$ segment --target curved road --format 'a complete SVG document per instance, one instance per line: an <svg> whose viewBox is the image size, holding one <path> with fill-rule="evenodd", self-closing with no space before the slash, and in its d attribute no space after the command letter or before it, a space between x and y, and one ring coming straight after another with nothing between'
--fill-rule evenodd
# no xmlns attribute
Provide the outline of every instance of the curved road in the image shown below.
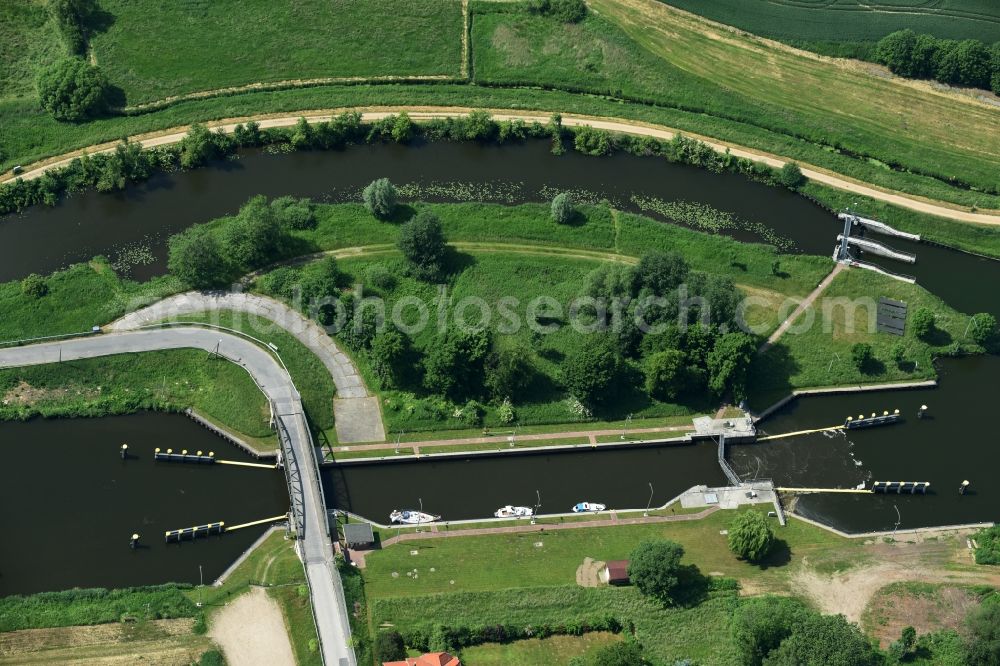
<svg viewBox="0 0 1000 666"><path fill-rule="evenodd" d="M330 666L356 666L356 659L350 644L350 629L346 604L340 578L336 572L314 449L299 397L288 374L271 354L244 338L207 329L178 327L174 328L113 333L64 341L0 349L0 368L45 364L119 354L187 348L195 348L215 352L246 369L272 404L282 437L286 460L294 458L301 467L303 501L300 507L293 501L293 508L304 531L296 544L306 572L324 663Z"/></svg>
<svg viewBox="0 0 1000 666"><path fill-rule="evenodd" d="M338 441L346 444L364 442L381 442L386 439L378 399L369 393L360 374L350 358L339 348L322 327L296 310L277 300L259 295L237 292L198 292L192 291L169 297L128 314L106 327L111 331L133 330L159 322L177 321L185 315L210 312L233 311L250 315L250 324L256 316L273 322L292 335L317 356L330 373L337 390L337 396L334 400L335 423Z"/></svg>
<svg viewBox="0 0 1000 666"><path fill-rule="evenodd" d="M1000 225L1000 211L976 212L955 204L937 201L885 189L807 164L800 163L804 175L814 181L845 191L879 200L904 208L953 220L989 225ZM668 140L679 134L699 140L717 151L729 150L734 156L747 158L779 168L789 160L778 155L763 152L708 137L663 126L621 119L574 115L562 115L562 121L565 126L579 126L588 125L611 132L652 137ZM295 126L301 116L312 122L328 121L334 114L355 109L343 109L303 111L294 115L277 117L268 115L254 116L213 123L203 123L209 128L232 132L237 124L256 119L262 128ZM465 107L404 107L382 107L362 113L364 121L369 122L404 111L416 120L468 115L473 109ZM90 154L113 151L118 142L109 142L30 165L20 178L30 179L39 177L47 170L68 164L71 160L85 153ZM188 130L186 126L129 137L130 141L141 143L145 147L161 146L180 142ZM547 123L551 112L531 111L517 113L500 109L481 109L490 113L497 120L518 120ZM14 177L8 174L0 178L0 184Z"/></svg>

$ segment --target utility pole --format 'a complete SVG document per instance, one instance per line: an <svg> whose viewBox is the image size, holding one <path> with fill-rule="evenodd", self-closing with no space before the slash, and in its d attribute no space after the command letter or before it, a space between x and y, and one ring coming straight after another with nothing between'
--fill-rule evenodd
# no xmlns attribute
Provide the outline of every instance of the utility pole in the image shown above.
<svg viewBox="0 0 1000 666"><path fill-rule="evenodd" d="M644 517L648 517L651 504L654 492L652 483L650 482L648 483L650 490L650 494L646 509L643 515Z"/></svg>
<svg viewBox="0 0 1000 666"><path fill-rule="evenodd" d="M632 414L628 414L625 420L621 436L621 439L623 442L626 438L627 429L629 424L632 419Z"/></svg>
<svg viewBox="0 0 1000 666"><path fill-rule="evenodd" d="M200 608L203 606L203 571L202 566L203 565L199 564L199 599L196 605Z"/></svg>
<svg viewBox="0 0 1000 666"><path fill-rule="evenodd" d="M418 498L419 508L420 506L417 521L417 525L416 532L419 533L420 531L420 524L422 520L423 514L422 498Z"/></svg>
<svg viewBox="0 0 1000 666"><path fill-rule="evenodd" d="M534 525L541 506L540 491L536 489L536 499L537 499L533 514L530 522Z"/></svg>

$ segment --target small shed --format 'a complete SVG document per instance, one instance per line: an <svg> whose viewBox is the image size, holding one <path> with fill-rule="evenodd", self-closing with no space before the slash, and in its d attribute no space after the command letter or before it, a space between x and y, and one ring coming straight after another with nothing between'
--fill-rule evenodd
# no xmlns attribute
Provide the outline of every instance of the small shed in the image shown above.
<svg viewBox="0 0 1000 666"><path fill-rule="evenodd" d="M352 548L365 548L374 545L374 537L371 524L367 523L348 523L343 526L344 537L347 547Z"/></svg>
<svg viewBox="0 0 1000 666"><path fill-rule="evenodd" d="M628 570L629 560L608 561L600 573L600 577L602 582L613 585L628 585L630 581L628 574Z"/></svg>

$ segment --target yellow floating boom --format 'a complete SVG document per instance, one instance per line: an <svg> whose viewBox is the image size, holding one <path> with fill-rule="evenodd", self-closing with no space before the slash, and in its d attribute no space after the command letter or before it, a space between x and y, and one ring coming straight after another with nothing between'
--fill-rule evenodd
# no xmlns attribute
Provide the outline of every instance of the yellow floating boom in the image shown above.
<svg viewBox="0 0 1000 666"><path fill-rule="evenodd" d="M839 425L829 427L814 429L804 430L756 438L758 442L773 440L822 432L842 430L846 427L843 425Z"/></svg>
<svg viewBox="0 0 1000 666"><path fill-rule="evenodd" d="M255 526L268 523L272 523L287 519L288 515L283 513L282 515L270 518L250 522L231 526L226 526L224 531L228 532L243 528Z"/></svg>
<svg viewBox="0 0 1000 666"><path fill-rule="evenodd" d="M872 489L861 489L823 488L800 488L776 487L775 490L779 492L790 493L837 493L860 494L873 494Z"/></svg>

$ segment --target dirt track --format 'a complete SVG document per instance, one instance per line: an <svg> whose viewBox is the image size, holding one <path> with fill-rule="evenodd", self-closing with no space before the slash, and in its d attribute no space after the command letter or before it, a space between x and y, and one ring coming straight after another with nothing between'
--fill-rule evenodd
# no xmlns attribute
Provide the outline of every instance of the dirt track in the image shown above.
<svg viewBox="0 0 1000 666"><path fill-rule="evenodd" d="M234 666L294 666L295 662L281 610L277 603L261 588L253 588L213 616L209 636L222 647L227 662Z"/></svg>
<svg viewBox="0 0 1000 666"><path fill-rule="evenodd" d="M976 212L945 202L939 202L878 188L814 166L801 164L803 174L811 180L839 189L919 212L959 221L990 225L1000 225L1000 211ZM620 119L570 115L564 115L561 120L565 126L580 126L587 125L612 132L651 137L668 140L679 133L702 141L718 151L729 150L734 156L747 158L780 168L787 161L782 157L672 128ZM255 120L264 128L294 126L300 117L305 117L312 122L327 120L337 113L352 109L307 110L293 115L264 115L231 119L205 124L210 128L231 132L237 124ZM468 114L472 109L463 107L378 107L362 109L364 120L369 122L405 110L416 120ZM30 165L20 177L27 179L40 177L46 170L64 165L83 154L112 151L117 142L109 142ZM129 138L147 147L166 145L179 142L188 130L188 125L136 136ZM547 122L549 114L541 111L514 113L505 110L487 109L498 120L517 120ZM8 173L0 181L4 182L14 177Z"/></svg>

